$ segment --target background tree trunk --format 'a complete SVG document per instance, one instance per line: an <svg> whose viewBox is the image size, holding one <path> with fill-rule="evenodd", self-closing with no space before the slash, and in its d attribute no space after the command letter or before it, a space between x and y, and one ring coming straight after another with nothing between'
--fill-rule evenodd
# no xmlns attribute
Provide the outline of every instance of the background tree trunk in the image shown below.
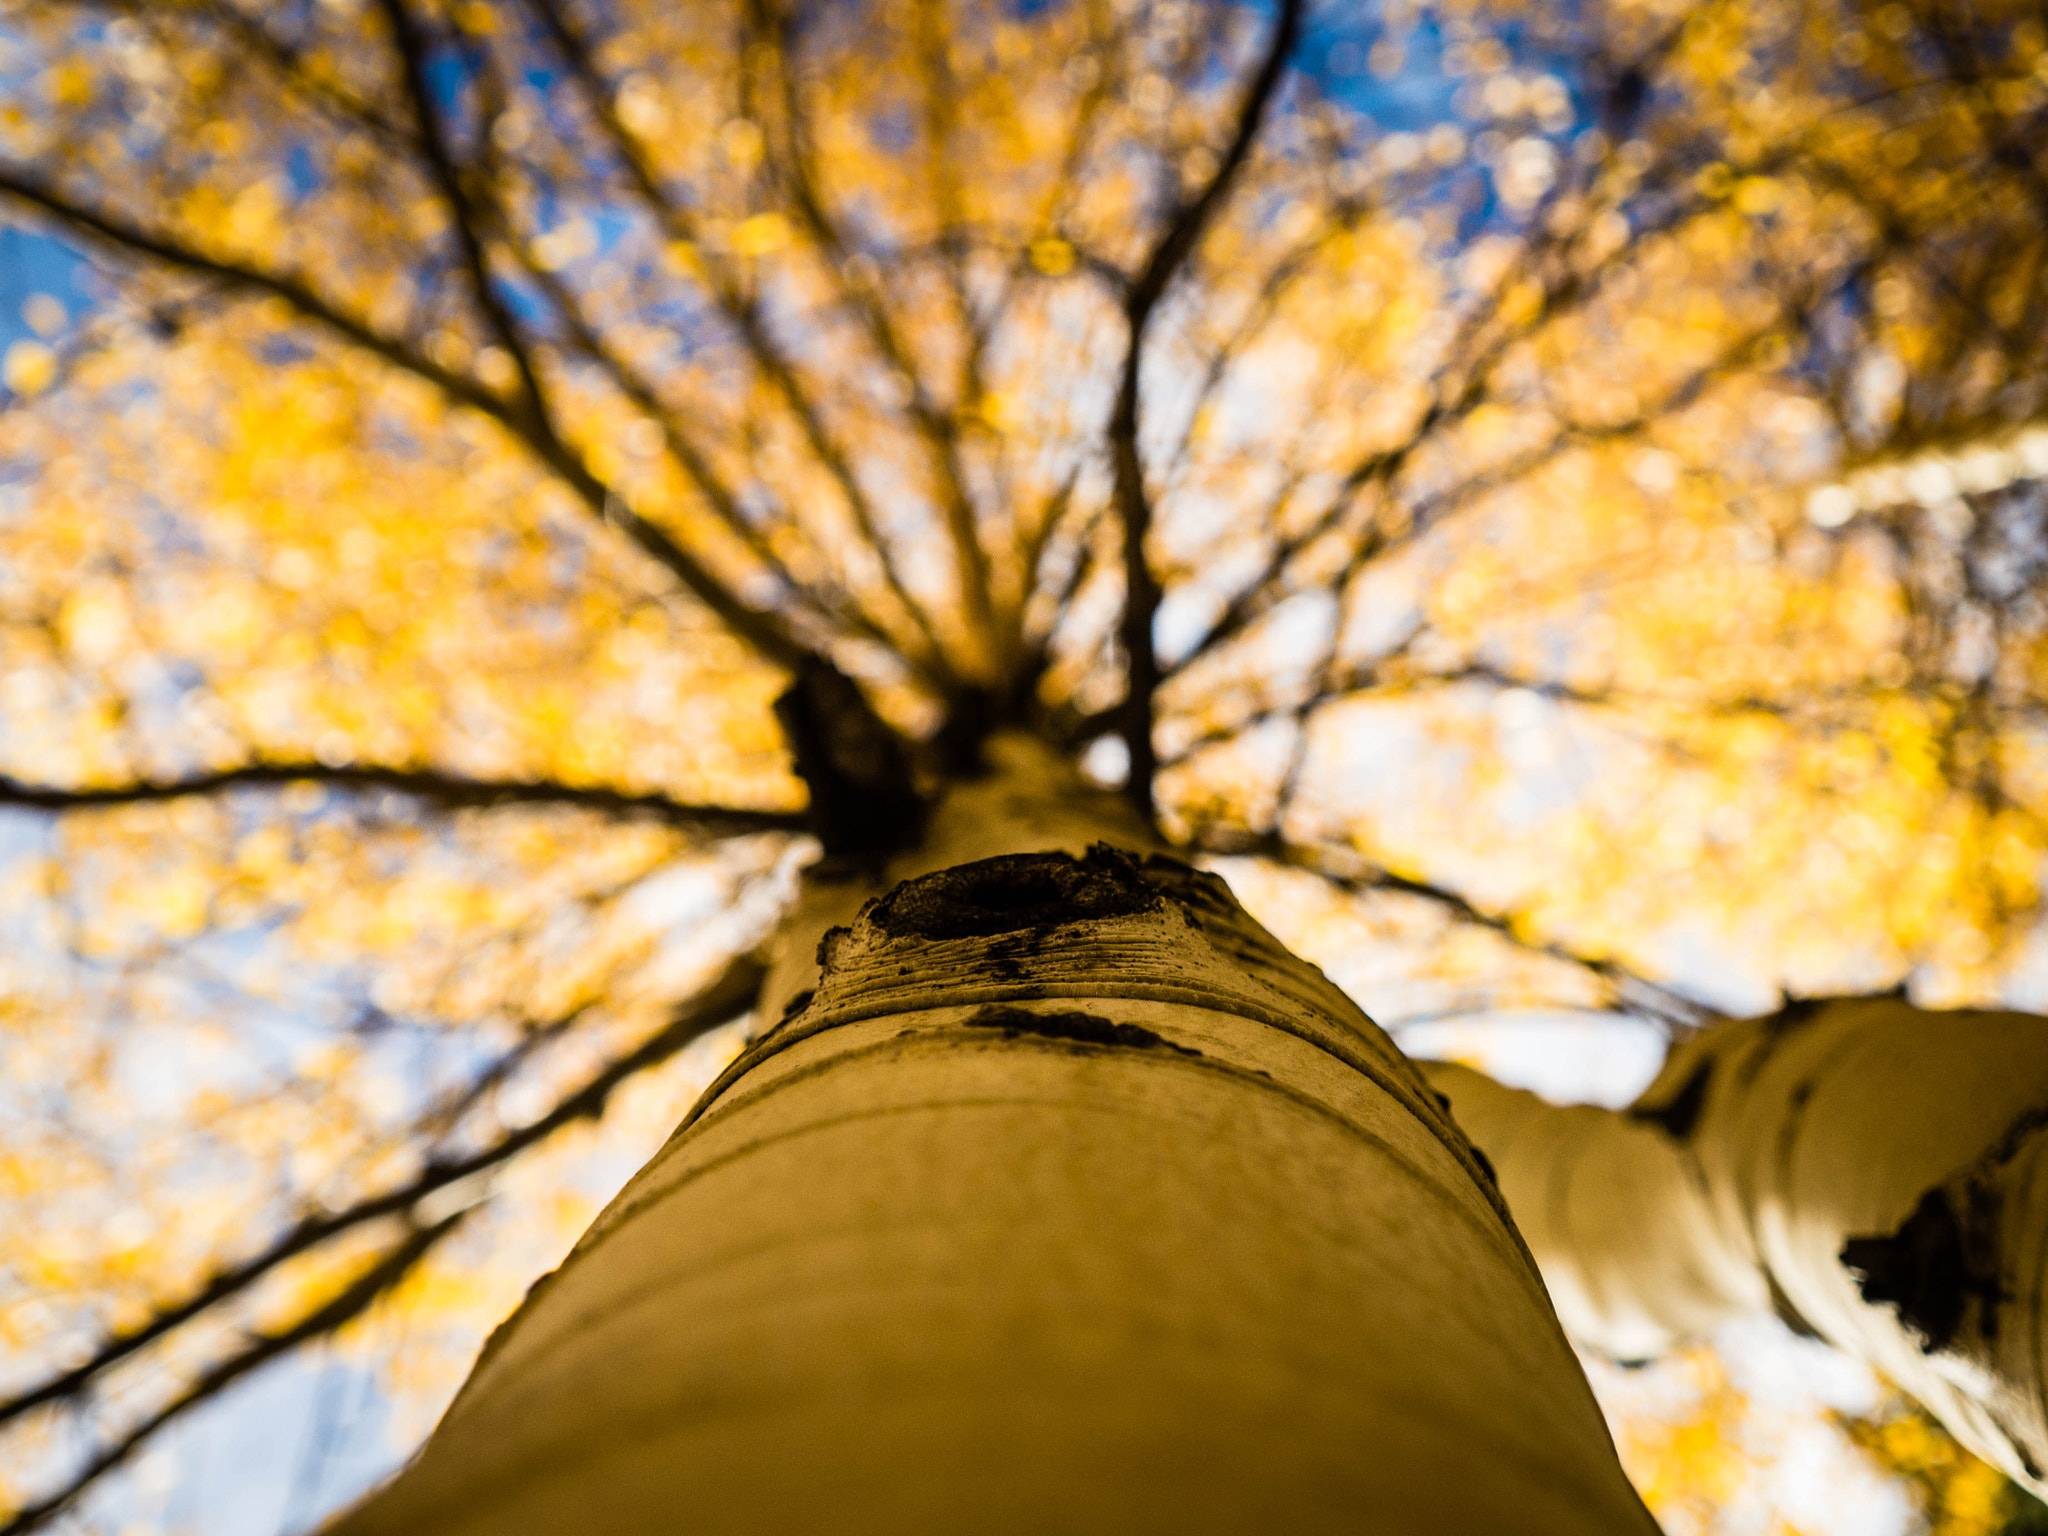
<svg viewBox="0 0 2048 1536"><path fill-rule="evenodd" d="M585 1531L1208 1530L1585 1533L1653 1532L1488 1173L1415 1070L1347 998L1246 916L1220 880L1162 856L1074 845L1130 823L1034 744L1008 736L990 744L991 773L961 787L934 813L919 861L941 868L892 889L822 941L814 986L803 970L804 931L864 900L863 882L813 883L773 983L789 1008L709 1090L678 1131L495 1337L419 1461L334 1528L336 1534Z"/></svg>
<svg viewBox="0 0 2048 1536"><path fill-rule="evenodd" d="M1539 1263L1566 1328L1579 1342L1625 1359L1647 1358L1731 1315L1767 1309L1875 1366L1936 1415L1962 1442L2038 1495L2048 1494L2048 1412L2044 1412L2044 1259L2048 1245L2048 1020L2014 1013L1922 1010L1896 998L1797 1003L1772 1017L1720 1024L1680 1048L1634 1108L1558 1107L1449 1063L1426 1068L1499 1172L1501 1187Z"/></svg>

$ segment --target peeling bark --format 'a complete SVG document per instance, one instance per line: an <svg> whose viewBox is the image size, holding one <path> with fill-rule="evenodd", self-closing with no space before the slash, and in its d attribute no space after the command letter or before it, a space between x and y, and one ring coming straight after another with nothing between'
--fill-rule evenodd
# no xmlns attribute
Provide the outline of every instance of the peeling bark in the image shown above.
<svg viewBox="0 0 2048 1536"><path fill-rule="evenodd" d="M1494 1159L1509 1203L1540 1264L1567 1331L1579 1342L1623 1359L1648 1358L1732 1315L1768 1310L1877 1367L1936 1415L1958 1439L2038 1495L2048 1493L2048 1406L2042 1362L2048 1338L2048 1020L2009 1012L1925 1012L1896 997L1799 1004L1772 1017L1721 1024L1680 1048L1637 1107L1618 1113L1585 1107L1560 1108L1447 1063L1427 1068L1431 1081L1451 1096L1460 1123Z"/></svg>
<svg viewBox="0 0 2048 1536"><path fill-rule="evenodd" d="M435 1436L409 1470L333 1527L336 1536L705 1531L1304 1531L1598 1533L1653 1533L1485 1166L1413 1067L1351 1001L1245 915L1222 882L1143 846L1112 846L1092 834L1129 814L1080 790L1044 749L1010 736L990 743L990 774L955 789L877 897L856 881L813 887L783 957L775 1018L490 1344Z"/></svg>

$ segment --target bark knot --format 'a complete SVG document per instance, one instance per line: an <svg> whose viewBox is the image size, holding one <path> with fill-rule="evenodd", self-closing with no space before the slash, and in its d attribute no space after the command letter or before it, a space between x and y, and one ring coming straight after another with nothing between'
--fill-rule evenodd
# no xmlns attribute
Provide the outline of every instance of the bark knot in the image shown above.
<svg viewBox="0 0 2048 1536"><path fill-rule="evenodd" d="M1127 916L1157 910L1162 896L1143 876L1135 859L1122 851L1098 842L1079 861L1062 852L1009 855L968 863L907 881L879 899L865 916L889 938L950 939L991 936L1096 919Z"/></svg>

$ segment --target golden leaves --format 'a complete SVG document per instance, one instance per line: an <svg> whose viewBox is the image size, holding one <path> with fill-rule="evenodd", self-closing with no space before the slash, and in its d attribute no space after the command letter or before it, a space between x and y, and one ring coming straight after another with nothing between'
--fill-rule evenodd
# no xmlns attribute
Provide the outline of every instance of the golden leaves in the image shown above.
<svg viewBox="0 0 2048 1536"><path fill-rule="evenodd" d="M1032 241L1027 249L1032 266L1041 273L1050 277L1061 277L1072 271L1076 262L1076 254L1071 244L1057 235L1046 235Z"/></svg>
<svg viewBox="0 0 2048 1536"><path fill-rule="evenodd" d="M1809 517L1805 484L1893 430L1951 371L1976 420L2037 372L2022 350L1985 358L1976 313L2018 333L2038 305L2040 260L2012 185L1983 186L1988 112L2032 112L2047 53L2015 27L2009 69L1983 92L1905 83L1916 14L1715 4L1690 8L1672 62L1619 144L1620 83L1520 70L1488 7L1462 7L1450 43L1467 115L1381 134L1303 75L1150 335L1143 438L1168 639L1191 646L1299 539L1237 633L1167 686L1159 729L1175 826L1280 827L1517 910L1517 932L1770 986L1887 984L1911 966L1925 987L1981 996L2036 910L2045 765L1981 700L2037 694L2048 641L2002 630L1981 678L1956 675L1957 629L1984 532L1864 505ZM1038 702L1084 715L1117 700L1115 541L1098 443L1124 327L1116 281L1229 141L1233 42L1190 7L822 7L791 53L734 6L607 6L594 92L522 61L508 11L473 0L443 10L480 73L448 87L482 243L558 427L558 457L292 316L160 273L136 282L137 323L59 372L43 327L8 351L0 452L33 492L0 491L0 684L12 774L108 783L249 760L423 764L785 808L801 801L769 703L781 683L616 536L621 506L647 518L759 607L795 611L779 567L817 599L805 621L901 723L936 723L917 611L959 671L1029 653L971 633L945 539L957 491L1008 623L1058 631ZM0 1033L28 1038L129 1007L197 1027L210 997L173 959L256 945L239 996L374 1002L357 1038L297 1042L276 1079L208 1082L181 1109L247 1167L299 1147L298 1189L385 1165L394 1075L377 1042L412 1031L437 1047L604 1003L637 1020L684 942L663 913L712 924L743 882L662 828L523 813L435 822L306 789L264 801L71 819L10 900L85 914L49 952L153 973L151 985L78 994L31 965L0 991ZM41 76L2 107L15 151L197 248L304 279L399 347L515 399L521 365L476 304L447 201L423 169L365 7L317 6L281 70L166 9L157 70L73 56L55 6ZM1337 954L1368 928L1455 987L1521 997L1562 983L1395 904L1303 919ZM438 1257L399 1303L462 1334L516 1264ZM32 1071L106 1107L119 1042L79 1040ZM0 1139L0 1175L24 1200L105 1178ZM116 1292L191 1262L107 1249L95 1260ZM1419 32L1353 50L1377 77L1425 67ZM1929 271L1923 258L1981 238L1996 271ZM1718 1478L1715 1445L1678 1436L1653 1456ZM664 210L614 176L624 145L642 154ZM574 502L549 464L595 474L604 517ZM1446 185L1496 198L1470 242ZM1810 341L1859 324L1869 353L1817 358ZM533 1205L569 1231L583 1206L560 1190ZM1629 6L1626 55L1664 25ZM224 1208L192 1251L232 1232Z"/></svg>
<svg viewBox="0 0 2048 1536"><path fill-rule="evenodd" d="M779 212L764 212L747 218L734 227L730 236L731 249L737 254L748 257L759 257L781 251L791 243L792 231L789 220Z"/></svg>
<svg viewBox="0 0 2048 1536"><path fill-rule="evenodd" d="M1996 1470L1967 1453L1918 1408L1897 1401L1880 1418L1844 1420L1845 1432L1882 1466L1907 1480L1917 1495L1928 1536L1994 1536L2016 1527L2027 1514L2029 1501Z"/></svg>
<svg viewBox="0 0 2048 1536"><path fill-rule="evenodd" d="M16 396L29 397L39 394L54 382L57 371L56 353L44 343L30 339L19 339L9 344L0 361L0 381Z"/></svg>

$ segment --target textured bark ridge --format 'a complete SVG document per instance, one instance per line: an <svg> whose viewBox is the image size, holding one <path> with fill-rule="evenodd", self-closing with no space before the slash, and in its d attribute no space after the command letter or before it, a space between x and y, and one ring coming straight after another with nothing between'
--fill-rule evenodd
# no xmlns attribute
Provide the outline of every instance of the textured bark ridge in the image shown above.
<svg viewBox="0 0 2048 1536"><path fill-rule="evenodd" d="M672 1138L496 1337L420 1459L337 1528L347 1536L377 1533L959 1532L1372 1531L1386 1535L1653 1533L1490 1177L1415 1070L1345 996L1248 918L1218 879L1166 858L1099 845L1073 851L994 855L898 883L822 939L818 976L704 1096Z"/></svg>
<svg viewBox="0 0 2048 1536"><path fill-rule="evenodd" d="M2048 1494L2048 1394L2042 1368L2048 1328L2048 1020L2013 1013L1924 1011L1892 998L1797 1006L1775 1017L1720 1026L1683 1047L1632 1111L1555 1107L1454 1066L1430 1066L1431 1081L1451 1095L1459 1120L1494 1160L1515 1217L1540 1262L1566 1329L1581 1342L1625 1359L1649 1357L1733 1314L1767 1309L1875 1365L1937 1415L1959 1439L2038 1494Z"/></svg>

